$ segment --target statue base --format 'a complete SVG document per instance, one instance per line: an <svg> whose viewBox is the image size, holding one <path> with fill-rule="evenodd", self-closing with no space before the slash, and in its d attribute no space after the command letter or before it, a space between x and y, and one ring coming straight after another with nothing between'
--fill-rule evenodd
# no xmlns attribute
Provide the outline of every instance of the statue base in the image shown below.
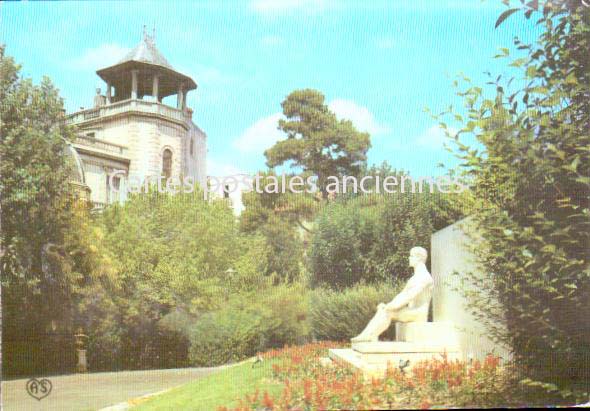
<svg viewBox="0 0 590 411"><path fill-rule="evenodd" d="M87 361L86 350L78 349L77 348L77 352L78 362L76 366L76 372L81 373L86 373L87 371Z"/></svg>
<svg viewBox="0 0 590 411"><path fill-rule="evenodd" d="M452 323L396 323L396 341L358 342L353 342L350 349L329 349L329 356L333 361L345 363L361 370L365 377L382 377L389 368L398 368L408 372L418 362L435 358L441 359L445 354L449 360L463 359L457 341L455 329Z"/></svg>

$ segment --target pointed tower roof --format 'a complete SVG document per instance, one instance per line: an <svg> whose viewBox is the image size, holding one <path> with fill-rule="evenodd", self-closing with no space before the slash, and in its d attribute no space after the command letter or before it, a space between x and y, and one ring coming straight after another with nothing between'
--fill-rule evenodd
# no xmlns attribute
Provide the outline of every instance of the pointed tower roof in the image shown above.
<svg viewBox="0 0 590 411"><path fill-rule="evenodd" d="M197 85L192 78L177 71L172 66L160 52L156 47L154 37L147 34L144 27L143 38L139 44L132 50L120 61L114 65L101 69L96 72L103 80L121 90L122 94L129 94L130 85L129 80L132 70L139 70L139 95L150 94L153 75L157 75L160 79L160 89L159 96L164 97L177 93L179 84L182 84L184 90L192 90L197 88Z"/></svg>
<svg viewBox="0 0 590 411"><path fill-rule="evenodd" d="M141 62L161 66L173 70L173 68L159 51L156 47L154 39L155 38L148 36L144 29L144 33L142 41L121 60L118 64L122 64L129 61Z"/></svg>

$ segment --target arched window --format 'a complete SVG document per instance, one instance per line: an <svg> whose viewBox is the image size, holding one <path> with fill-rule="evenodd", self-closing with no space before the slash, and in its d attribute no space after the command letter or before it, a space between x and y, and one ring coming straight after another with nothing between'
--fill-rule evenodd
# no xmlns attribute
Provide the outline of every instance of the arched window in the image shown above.
<svg viewBox="0 0 590 411"><path fill-rule="evenodd" d="M190 140L190 155L193 156L194 150L194 140L192 137Z"/></svg>
<svg viewBox="0 0 590 411"><path fill-rule="evenodd" d="M162 160L162 172L163 176L167 179L171 177L172 171L172 152L170 149L166 149L163 151Z"/></svg>

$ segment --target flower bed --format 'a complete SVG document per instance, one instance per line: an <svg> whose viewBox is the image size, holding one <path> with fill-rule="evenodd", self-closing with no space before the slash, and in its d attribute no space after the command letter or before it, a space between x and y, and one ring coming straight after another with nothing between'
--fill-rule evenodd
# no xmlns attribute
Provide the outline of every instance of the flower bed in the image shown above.
<svg viewBox="0 0 590 411"><path fill-rule="evenodd" d="M328 348L336 348L338 344L326 342L296 347L290 347L280 350L274 350L261 355L264 360L277 359L278 363L273 365L273 377L284 384L281 395L273 396L266 392L255 392L241 399L234 411L264 410L281 410L372 409L450 407L477 407L506 406L514 401L498 357L488 356L483 362L475 361L468 363L456 360L452 362L443 356L416 364L410 373L398 368L390 368L384 377L365 381L359 372L342 364L334 363L330 365L322 362L320 357L326 357ZM220 407L218 411L229 411L228 407Z"/></svg>

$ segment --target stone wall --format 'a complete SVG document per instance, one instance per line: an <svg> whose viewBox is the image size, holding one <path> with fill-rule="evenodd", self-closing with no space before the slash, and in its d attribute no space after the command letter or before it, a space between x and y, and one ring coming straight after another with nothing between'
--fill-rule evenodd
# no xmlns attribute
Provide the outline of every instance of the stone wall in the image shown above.
<svg viewBox="0 0 590 411"><path fill-rule="evenodd" d="M469 291L470 283L461 281L469 273L474 273L479 278L484 279L487 274L478 265L474 256L467 246L474 241L466 236L466 230L473 229L469 219L464 219L431 235L431 261L432 275L434 279L433 304L433 321L449 321L454 323L458 334L459 344L465 359L474 358L483 359L488 353L492 352L507 360L510 356L509 349L497 344L489 337L484 324L473 315L470 301L465 295L465 291ZM455 271L459 275L454 275Z"/></svg>
<svg viewBox="0 0 590 411"><path fill-rule="evenodd" d="M172 177L191 177L204 188L207 180L206 171L207 137L190 119L186 119L188 129L175 121L134 113L128 113L123 117L93 118L90 123L78 124L83 135L91 134L97 141L114 144L122 147L122 156L129 158L129 165L125 162L113 165L101 155L87 152L82 156L88 185L91 190L91 198L93 202L103 204L112 202L113 198L107 185L107 175L115 170L126 170L129 176L120 182L127 188L130 180L134 186L148 178L155 178L162 173L162 156L165 149L172 150ZM190 144L193 140L193 154L190 153ZM123 192L123 197L116 197L122 199L127 196Z"/></svg>
<svg viewBox="0 0 590 411"><path fill-rule="evenodd" d="M184 175L191 176L203 187L205 187L207 180L206 160L207 152L207 135L191 121L189 119L189 129L185 143L186 168L183 173ZM190 152L190 142L192 138L193 144L193 153Z"/></svg>

